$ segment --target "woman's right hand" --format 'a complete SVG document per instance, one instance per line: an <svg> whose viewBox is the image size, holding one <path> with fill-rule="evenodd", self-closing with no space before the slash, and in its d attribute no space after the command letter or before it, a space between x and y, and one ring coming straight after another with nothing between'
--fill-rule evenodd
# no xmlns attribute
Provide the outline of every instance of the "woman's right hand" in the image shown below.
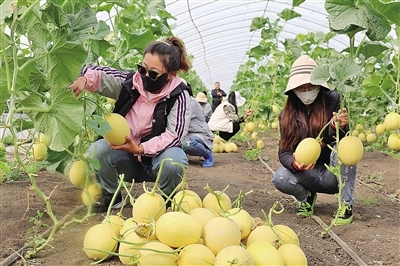
<svg viewBox="0 0 400 266"><path fill-rule="evenodd" d="M86 83L87 81L85 76L80 76L70 85L69 86L70 89L73 90L75 96L77 96L85 89Z"/></svg>
<svg viewBox="0 0 400 266"><path fill-rule="evenodd" d="M244 116L244 119L248 119L246 118L250 116L253 114L253 110L249 109L251 110L247 110Z"/></svg>

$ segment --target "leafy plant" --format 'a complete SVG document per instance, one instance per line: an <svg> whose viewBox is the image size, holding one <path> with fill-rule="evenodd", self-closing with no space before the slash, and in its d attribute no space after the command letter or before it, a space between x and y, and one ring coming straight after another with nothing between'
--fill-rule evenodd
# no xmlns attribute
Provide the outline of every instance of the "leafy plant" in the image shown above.
<svg viewBox="0 0 400 266"><path fill-rule="evenodd" d="M360 200L362 201L364 206L369 206L374 204L378 202L379 200L379 198L370 196L360 196Z"/></svg>
<svg viewBox="0 0 400 266"><path fill-rule="evenodd" d="M14 145L14 150L18 151L25 142L18 139L17 132L30 129L32 138L39 132L45 135L49 143L46 161L44 165L39 165L32 161L31 157L20 158L19 154L15 153L13 169L17 175L27 173L33 188L46 203L47 213L54 224L52 231L46 241L35 242L34 253L42 249L52 238L59 225L59 221L52 212L50 197L44 194L36 184L35 173L45 165L48 171L56 171L65 174L71 161L76 158L87 159L95 170L99 164L84 156L89 144L95 140L102 130L103 113L109 111L105 106L106 102L104 98L94 94L82 94L77 98L67 87L75 80L84 64L100 64L127 70L134 70L136 63L142 59L142 52L147 44L163 36L168 36L172 34L167 20L173 18L165 9L164 1L119 1L109 0L97 2L89 1L30 0L26 1L9 0L0 2L0 27L0 62L2 69L0 73L0 103L2 107L9 98L9 113L10 121L4 126L11 134L10 144ZM22 113L26 118L17 120L13 118L16 113ZM104 20L97 18L100 12L107 15ZM197 76L193 75L193 81Z"/></svg>
<svg viewBox="0 0 400 266"><path fill-rule="evenodd" d="M32 227L28 229L29 238L28 239L29 250L26 257L29 258L35 254L37 253L39 247L45 243L46 239L41 236L40 233L40 229L43 227L48 227L48 225L42 222L42 218L44 213L38 210L36 216L32 217L31 217L27 220L34 225Z"/></svg>
<svg viewBox="0 0 400 266"><path fill-rule="evenodd" d="M258 160L260 152L260 149L255 148L255 149L246 150L244 153L244 156L246 159L251 161Z"/></svg>

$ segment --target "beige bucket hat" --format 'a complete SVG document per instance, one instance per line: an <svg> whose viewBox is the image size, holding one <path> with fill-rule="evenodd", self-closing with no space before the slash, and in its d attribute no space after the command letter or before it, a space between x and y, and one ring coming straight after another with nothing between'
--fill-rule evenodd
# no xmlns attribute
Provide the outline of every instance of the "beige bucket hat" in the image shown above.
<svg viewBox="0 0 400 266"><path fill-rule="evenodd" d="M206 96L203 92L199 92L196 97L196 100L201 103L206 103L208 101Z"/></svg>
<svg viewBox="0 0 400 266"><path fill-rule="evenodd" d="M304 84L311 83L311 79L310 81L312 71L317 65L315 61L307 55L301 55L293 64L291 70L289 81L287 85L286 89L284 93L287 94L287 92L296 88ZM320 85L329 89L328 84L324 83Z"/></svg>

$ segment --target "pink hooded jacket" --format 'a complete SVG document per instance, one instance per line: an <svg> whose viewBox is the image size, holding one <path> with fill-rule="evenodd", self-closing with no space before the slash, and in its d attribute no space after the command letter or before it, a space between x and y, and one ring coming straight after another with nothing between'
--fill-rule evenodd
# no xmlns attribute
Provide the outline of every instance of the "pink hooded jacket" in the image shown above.
<svg viewBox="0 0 400 266"><path fill-rule="evenodd" d="M135 143L139 144L142 137L147 135L151 132L154 109L158 101L166 97L182 82L177 74L167 83L159 94L152 94L144 90L140 74L136 72L133 77L133 88L136 88L140 94L139 98L125 117L131 129L130 136ZM143 143L141 143L143 147L145 156L153 156L158 154L168 148L174 146L180 146L183 139L187 133L191 115L190 106L190 96L185 90L178 98L172 108L167 118L167 127L165 132ZM82 72L87 79L87 83L85 89L91 92L95 92L107 97L118 99L119 95L128 72L116 70L108 67L88 66Z"/></svg>

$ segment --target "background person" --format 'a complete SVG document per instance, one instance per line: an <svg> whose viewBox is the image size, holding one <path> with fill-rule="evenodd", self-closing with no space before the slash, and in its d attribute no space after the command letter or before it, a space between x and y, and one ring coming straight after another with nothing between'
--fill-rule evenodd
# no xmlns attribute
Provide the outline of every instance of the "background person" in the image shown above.
<svg viewBox="0 0 400 266"><path fill-rule="evenodd" d="M196 97L195 99L199 102L200 106L202 107L205 118L206 123L207 122L209 121L213 111L212 110L211 106L208 102L208 100L206 96L203 92L199 92Z"/></svg>
<svg viewBox="0 0 400 266"><path fill-rule="evenodd" d="M93 212L106 212L119 182L119 174L124 174L124 180L129 183L134 179L136 183L145 181L154 182L158 173L160 164L164 158L172 158L174 162L179 163L187 167L188 163L186 154L180 147L183 139L187 132L191 115L190 106L190 96L186 90L187 86L182 82L176 72L180 71L187 72L190 66L185 49L181 41L175 37L170 37L163 41L156 41L149 44L144 52L143 62L138 65L138 71L133 73L112 69L108 67L91 66L83 68L81 75L70 87L77 96L84 90L97 93L117 100L114 111L124 116L130 127L130 135L126 137L126 143L118 146L108 144L105 139L101 139L92 144L89 149L89 155L98 159L100 163L100 168L96 173L96 179L102 188L102 195L93 205ZM179 165L173 165L170 161L166 161L163 166L159 184L160 189L169 196L175 188L181 181L183 170ZM119 208L122 201L122 195L118 194L116 204L112 207Z"/></svg>
<svg viewBox="0 0 400 266"><path fill-rule="evenodd" d="M212 152L213 146L214 135L211 131L205 119L202 106L200 104L193 96L191 88L188 83L189 91L190 96L191 94L191 118L187 135L182 143L182 147L186 154L194 156L204 157L204 162L202 165L202 167L206 168L214 166L214 160Z"/></svg>
<svg viewBox="0 0 400 266"><path fill-rule="evenodd" d="M240 129L240 123L244 122L253 112L252 110L247 110L243 117L238 117L238 107L243 106L246 100L244 97L242 97L238 91L234 91L229 94L227 101L222 102L216 109L213 113L208 124L210 128L214 133L217 132L221 138L227 141L237 133Z"/></svg>
<svg viewBox="0 0 400 266"><path fill-rule="evenodd" d="M222 102L222 98L226 96L226 94L220 87L220 82L216 82L215 84L215 88L211 90L212 100L212 111L214 112L217 107Z"/></svg>
<svg viewBox="0 0 400 266"><path fill-rule="evenodd" d="M279 159L283 166L278 169L273 176L272 181L276 188L282 192L293 196L301 203L297 214L303 216L310 216L314 214L314 205L318 193L334 194L338 192L338 178L326 168L324 164L337 166L337 156L335 152L331 151L327 145L334 146L336 130L333 122L323 133L321 154L316 163L306 166L296 161L294 151L301 140L308 137L316 138L323 127L330 121L340 121L340 138L344 137L349 128L347 109L342 109L340 113L340 97L338 93L330 90L326 83L320 86L311 84L311 72L316 65L315 61L308 56L304 55L297 59L293 64L289 81L285 93L288 97L284 108L279 116L280 124ZM341 225L349 224L353 221L352 207L354 200L354 195L356 172L356 166L349 166L341 164L340 170L344 183L341 198L343 204L339 212L339 217L336 224Z"/></svg>

